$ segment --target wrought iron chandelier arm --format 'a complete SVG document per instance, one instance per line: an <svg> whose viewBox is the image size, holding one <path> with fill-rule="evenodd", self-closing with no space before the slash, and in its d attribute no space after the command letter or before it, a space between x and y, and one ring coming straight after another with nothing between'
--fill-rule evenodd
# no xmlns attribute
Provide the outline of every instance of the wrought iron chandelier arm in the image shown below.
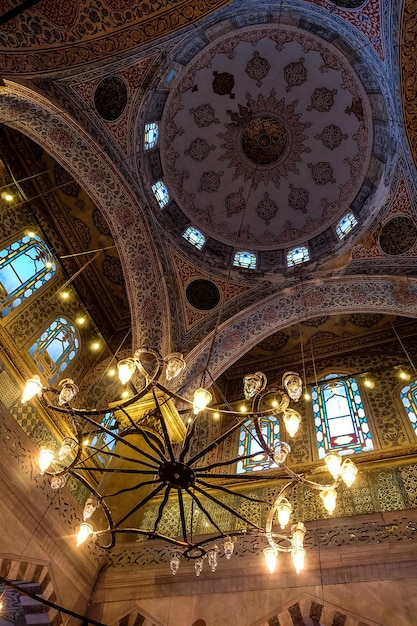
<svg viewBox="0 0 417 626"><path fill-rule="evenodd" d="M127 412L121 407L121 412L126 416L127 416L131 424L133 429L137 431L145 440L147 444L159 457L164 463L168 460L165 456L152 439L155 439L147 431L134 422Z"/></svg>
<svg viewBox="0 0 417 626"><path fill-rule="evenodd" d="M166 486L165 484L160 484L160 485L139 502L139 503L124 515L115 525L116 529L125 521L135 513L146 504Z"/></svg>
<svg viewBox="0 0 417 626"><path fill-rule="evenodd" d="M265 476L242 474L212 474L208 475L204 473L198 472L196 470L195 474L197 478L214 479L228 479L248 481L271 481L271 476Z"/></svg>
<svg viewBox="0 0 417 626"><path fill-rule="evenodd" d="M171 490L171 486L168 485L165 492L163 499L160 504L159 506L158 513L156 520L155 520L153 532L155 533L157 532L157 528L162 518L163 513L166 505L167 504L169 495Z"/></svg>
<svg viewBox="0 0 417 626"><path fill-rule="evenodd" d="M209 444L199 452L191 458L188 462L189 465L191 465L204 456L210 452L231 435L235 431L240 428L243 422L247 420L247 416L245 418L237 421L231 428Z"/></svg>
<svg viewBox="0 0 417 626"><path fill-rule="evenodd" d="M192 437L194 433L195 429L196 420L193 420L189 427L184 440L182 449L180 453L179 460L181 462L183 462L186 455L188 453Z"/></svg>
<svg viewBox="0 0 417 626"><path fill-rule="evenodd" d="M108 456L121 459L136 464L148 467L153 468L157 471L157 466L146 462L140 459L135 458L109 451L104 452ZM83 462L88 460L94 457L97 453L102 452L102 449L98 449L90 445L89 448L95 450L94 455L91 455L85 459L83 459ZM151 457L157 464L158 460Z"/></svg>
<svg viewBox="0 0 417 626"><path fill-rule="evenodd" d="M82 466L76 466L72 468L72 470L92 472L108 473L129 474L139 474L137 473L154 475L159 470L156 466L154 470L142 470L142 471L134 469L122 468L110 468L104 467L98 468Z"/></svg>
<svg viewBox="0 0 417 626"><path fill-rule="evenodd" d="M219 506L223 508L229 512L234 516L238 518L246 524L247 524L254 528L258 531L263 532L263 529L246 518L241 515L236 511L235 511L224 502L220 501L209 493L202 490L196 485L194 485L194 488L208 498L214 502Z"/></svg>
<svg viewBox="0 0 417 626"><path fill-rule="evenodd" d="M260 453L256 452L254 453L245 455L241 455L225 461L219 462L214 463L207 466L195 468L194 472L203 472L208 471L217 467L225 466L230 465L239 461L255 457Z"/></svg>
<svg viewBox="0 0 417 626"><path fill-rule="evenodd" d="M210 514L201 502L197 495L188 488L187 487L186 491L196 503L197 505L204 514L221 535L224 536L224 534L214 520ZM205 493L194 484L194 489L198 491L203 495L208 496Z"/></svg>
<svg viewBox="0 0 417 626"><path fill-rule="evenodd" d="M184 541L188 543L187 534L187 529L185 515L184 505L182 492L181 490L177 490L178 496L180 515L182 531L182 533ZM191 522L192 524L192 519Z"/></svg>
<svg viewBox="0 0 417 626"><path fill-rule="evenodd" d="M266 500L256 498L239 493L239 494L231 490L226 487L219 485L212 485L208 483L201 479L198 479L198 483L204 486L209 488L219 490L233 496L237 496L250 501L259 503L268 504Z"/></svg>
<svg viewBox="0 0 417 626"><path fill-rule="evenodd" d="M99 537L101 535L107 533L111 533L113 537L118 534L132 534L144 536L151 539L158 539L179 547L185 549L189 548L189 544L177 539L172 538L164 535L157 532L153 532L136 528L127 527L125 528L114 528L112 529L95 531L95 535ZM101 546L102 548L107 549L107 547L113 547L116 543L114 541L112 546Z"/></svg>
<svg viewBox="0 0 417 626"><path fill-rule="evenodd" d="M112 493L107 493L102 496L104 498L108 498L120 495L120 494L136 490L148 485L153 485L159 482L160 482L159 478L153 480L145 481L138 483L135 485L124 488Z"/></svg>
<svg viewBox="0 0 417 626"><path fill-rule="evenodd" d="M156 389L152 388L152 392L157 411L158 416L160 421L164 437L165 444L168 451L169 455L171 461L175 461L175 457L169 435L164 418L161 411L155 390Z"/></svg>

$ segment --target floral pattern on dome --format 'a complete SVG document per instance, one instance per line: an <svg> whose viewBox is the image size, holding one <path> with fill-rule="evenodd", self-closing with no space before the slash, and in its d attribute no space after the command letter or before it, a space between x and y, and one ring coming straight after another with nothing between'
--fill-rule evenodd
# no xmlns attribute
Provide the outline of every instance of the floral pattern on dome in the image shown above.
<svg viewBox="0 0 417 626"><path fill-rule="evenodd" d="M261 87L263 79L267 76L271 68L270 64L267 59L261 56L258 51L255 51L253 56L248 62L245 69L246 74L253 80L256 82L257 87Z"/></svg>
<svg viewBox="0 0 417 626"><path fill-rule="evenodd" d="M318 87L320 88L315 88L311 96L311 102L307 109L308 111L315 110L322 112L327 112L331 110L334 104L334 98L337 93L337 89L329 89L325 87Z"/></svg>
<svg viewBox="0 0 417 626"><path fill-rule="evenodd" d="M278 211L278 206L269 196L268 192L265 192L264 197L258 204L255 209L258 216L268 225L273 217L275 217Z"/></svg>
<svg viewBox="0 0 417 626"><path fill-rule="evenodd" d="M338 126L334 124L330 124L323 129L322 133L315 135L315 138L322 141L323 145L328 149L333 150L341 145L342 140L346 140L349 136L347 134L342 132Z"/></svg>
<svg viewBox="0 0 417 626"><path fill-rule="evenodd" d="M194 161L200 162L206 159L210 151L216 147L214 145L210 145L206 140L200 137L198 137L192 141L188 149L186 149L184 153L190 156Z"/></svg>
<svg viewBox="0 0 417 626"><path fill-rule="evenodd" d="M287 83L286 91L291 91L292 88L302 85L303 83L307 81L308 73L307 69L304 64L305 60L304 58L300 58L297 62L289 63L284 69L284 77Z"/></svg>

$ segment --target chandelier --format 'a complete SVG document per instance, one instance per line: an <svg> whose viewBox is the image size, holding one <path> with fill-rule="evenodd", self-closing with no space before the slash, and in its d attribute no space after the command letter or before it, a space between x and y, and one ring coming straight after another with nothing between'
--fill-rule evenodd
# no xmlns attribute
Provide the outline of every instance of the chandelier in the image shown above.
<svg viewBox="0 0 417 626"><path fill-rule="evenodd" d="M169 566L175 576L183 558L193 560L197 577L201 573L205 560L214 572L220 551L217 543L223 542L224 557L231 559L238 536L249 533L264 538L266 546L263 551L268 569L273 573L279 552L290 553L297 573L303 569L305 556L304 539L306 529L302 520L291 524L292 506L287 496L295 485L302 483L318 491L329 514L335 510L338 486L342 481L350 488L358 472L354 463L333 452L326 456L324 468L333 477L330 483L322 484L292 470L286 463L291 446L278 439L272 446L265 440L262 429L262 417L275 416L282 422L289 437L295 437L302 417L290 404L300 399L303 387L301 377L295 372L284 372L281 385L267 386L267 377L261 372L245 375L243 383L246 412L235 411L232 406L210 407L213 395L203 387L198 388L191 399L181 396L168 387L182 373L187 364L180 353L172 353L164 358L155 350L143 346L132 357L119 361L118 366L119 380L126 385L134 375L140 375L141 387L132 397L101 409L77 408L74 403L79 390L73 380L66 378L56 388L43 386L39 376L35 375L27 381L22 398L23 403L37 397L43 406L63 416L70 434L63 437L59 450L45 442L40 451L39 463L40 473L49 477L52 489L61 489L71 476L89 490L77 536L77 546L91 538L105 549L113 549L117 537L161 539L173 547ZM257 452L211 461L209 455L248 423L254 426L247 431L257 440ZM200 447L195 435L199 416L203 411L222 415L228 428L217 437ZM266 526L261 527L229 503L226 496L233 496L268 507ZM277 479L287 482L272 502L243 493L238 487L247 484L274 484ZM259 455L259 450L263 451L275 466L275 472L248 472L236 473L236 463ZM164 533L159 529L172 502L178 507L178 533ZM214 535L194 538L193 518L197 509L215 530ZM231 531L216 519L215 510L231 515L243 530ZM146 504L158 502L156 518L147 527L143 516ZM109 442L116 444L110 451ZM106 462L97 460L105 456Z"/></svg>

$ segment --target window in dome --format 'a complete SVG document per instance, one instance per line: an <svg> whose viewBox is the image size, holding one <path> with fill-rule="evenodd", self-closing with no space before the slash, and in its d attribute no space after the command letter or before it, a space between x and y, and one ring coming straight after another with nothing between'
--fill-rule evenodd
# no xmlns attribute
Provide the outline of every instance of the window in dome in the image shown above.
<svg viewBox="0 0 417 626"><path fill-rule="evenodd" d="M190 226L184 231L183 236L185 239L199 250L201 250L206 242L206 238L199 230L195 228Z"/></svg>
<svg viewBox="0 0 417 626"><path fill-rule="evenodd" d="M163 208L169 203L170 199L168 191L164 183L160 179L152 186L152 190L159 204L160 208Z"/></svg>
<svg viewBox="0 0 417 626"><path fill-rule="evenodd" d="M144 141L144 150L149 150L154 148L158 145L159 131L158 122L153 122L145 124Z"/></svg>
<svg viewBox="0 0 417 626"><path fill-rule="evenodd" d="M342 218L339 222L336 227L336 233L340 240L341 240L357 225L357 221L353 213L349 212L344 216Z"/></svg>
<svg viewBox="0 0 417 626"><path fill-rule="evenodd" d="M233 264L236 267L241 267L249 269L256 269L257 261L256 255L253 253L245 251L239 251L235 253Z"/></svg>
<svg viewBox="0 0 417 626"><path fill-rule="evenodd" d="M57 269L50 250L40 237L36 235L30 236L26 235L0 251L0 282L1 314L3 318L16 308L54 276Z"/></svg>
<svg viewBox="0 0 417 626"><path fill-rule="evenodd" d="M287 266L290 267L295 266L310 260L310 256L308 248L305 246L299 246L301 247L294 248L287 252Z"/></svg>
<svg viewBox="0 0 417 626"><path fill-rule="evenodd" d="M51 385L55 383L58 377L66 368L78 352L79 344L78 336L75 327L62 317L57 317L29 349L29 353L32 357L40 370L46 377Z"/></svg>
<svg viewBox="0 0 417 626"><path fill-rule="evenodd" d="M342 380L332 380L340 375L333 374L326 377L325 382L321 382L318 387L312 387L312 401L316 436L318 446L319 458L323 459L327 454L333 450L343 455L372 450L374 448L361 397L356 379L353 377Z"/></svg>
<svg viewBox="0 0 417 626"><path fill-rule="evenodd" d="M240 457L248 455L254 455L250 458L245 458L237 462L237 473L266 470L277 466L274 462L263 449L260 445L259 440L254 424L252 420L247 420L240 429L239 434L238 454ZM260 428L264 439L269 447L273 446L276 441L279 440L279 420L274 416L264 417L260 417Z"/></svg>
<svg viewBox="0 0 417 626"><path fill-rule="evenodd" d="M417 381L412 382L414 383L409 384L403 388L400 392L400 398L402 402L412 427L417 436Z"/></svg>

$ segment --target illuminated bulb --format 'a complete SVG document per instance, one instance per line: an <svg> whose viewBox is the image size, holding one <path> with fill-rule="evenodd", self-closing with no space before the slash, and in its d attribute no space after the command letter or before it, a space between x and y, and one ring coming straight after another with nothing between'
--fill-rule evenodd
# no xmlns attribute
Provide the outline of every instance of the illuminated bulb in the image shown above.
<svg viewBox="0 0 417 626"><path fill-rule="evenodd" d="M217 546L214 546L213 548L209 550L208 555L208 563L210 567L212 572L215 572L217 567L217 556L218 550Z"/></svg>
<svg viewBox="0 0 417 626"><path fill-rule="evenodd" d="M292 409L288 409L283 412L283 417L286 430L290 437L294 437L297 432L298 432L299 426L301 422L301 415L296 411Z"/></svg>
<svg viewBox="0 0 417 626"><path fill-rule="evenodd" d="M63 473L64 474L59 474L50 478L50 485L52 489L56 490L61 488L65 486L67 479L67 474Z"/></svg>
<svg viewBox="0 0 417 626"><path fill-rule="evenodd" d="M191 424L193 422L193 418L190 416L187 421L188 424Z"/></svg>
<svg viewBox="0 0 417 626"><path fill-rule="evenodd" d="M43 449L40 453L38 462L41 475L43 475L50 465L54 459L55 457L54 452L48 449Z"/></svg>
<svg viewBox="0 0 417 626"><path fill-rule="evenodd" d="M77 536L77 544L76 542L77 547L84 543L93 532L93 528L90 523L85 522L81 522L79 530Z"/></svg>
<svg viewBox="0 0 417 626"><path fill-rule="evenodd" d="M176 575L180 565L180 559L177 553L173 553L171 558L170 561L170 566L173 575Z"/></svg>
<svg viewBox="0 0 417 626"><path fill-rule="evenodd" d="M0 611L3 609L4 605L2 599L0 599Z"/></svg>
<svg viewBox="0 0 417 626"><path fill-rule="evenodd" d="M78 316L76 319L76 323L79 325L84 325L86 321L86 317L84 316Z"/></svg>
<svg viewBox="0 0 417 626"><path fill-rule="evenodd" d="M40 396L42 391L42 386L39 375L34 375L32 378L27 380L22 395L21 401L24 403L32 399L36 395Z"/></svg>
<svg viewBox="0 0 417 626"><path fill-rule="evenodd" d="M278 521L282 530L288 524L291 514L292 510L292 506L290 502L285 498L281 498L277 506L277 513Z"/></svg>
<svg viewBox="0 0 417 626"><path fill-rule="evenodd" d="M299 522L291 527L291 536L293 548L302 548L304 545L304 539L306 531L305 526L303 522Z"/></svg>
<svg viewBox="0 0 417 626"><path fill-rule="evenodd" d="M91 345L91 349L96 351L99 350L100 346L100 342L98 341L93 341Z"/></svg>
<svg viewBox="0 0 417 626"><path fill-rule="evenodd" d="M335 480L340 476L341 471L342 459L340 455L336 452L331 452L325 456L325 463L328 470L332 475Z"/></svg>
<svg viewBox="0 0 417 626"><path fill-rule="evenodd" d="M294 372L285 372L282 378L282 383L289 397L293 400L297 402L300 398L302 394L302 380L298 373Z"/></svg>
<svg viewBox="0 0 417 626"><path fill-rule="evenodd" d="M408 373L407 373L402 370L401 370L399 374L399 377L403 380L409 380L410 377Z"/></svg>
<svg viewBox="0 0 417 626"><path fill-rule="evenodd" d="M59 459L62 459L66 457L70 452L75 445L76 442L70 437L64 437L59 451L58 454Z"/></svg>
<svg viewBox="0 0 417 626"><path fill-rule="evenodd" d="M355 482L358 471L357 467L350 459L346 459L343 463L341 469L341 478L348 488Z"/></svg>
<svg viewBox="0 0 417 626"><path fill-rule="evenodd" d="M236 540L234 537L226 536L223 543L225 557L229 560L231 557L233 553L234 549L234 544Z"/></svg>
<svg viewBox="0 0 417 626"><path fill-rule="evenodd" d="M61 298L65 300L69 298L69 294L70 295L68 291L64 291L60 293Z"/></svg>
<svg viewBox="0 0 417 626"><path fill-rule="evenodd" d="M305 397L303 398L307 401L311 400L311 395L307 392L305 392L303 397Z"/></svg>
<svg viewBox="0 0 417 626"><path fill-rule="evenodd" d="M278 404L277 400L273 400L272 403L272 407L276 408L278 405Z"/></svg>
<svg viewBox="0 0 417 626"><path fill-rule="evenodd" d="M94 513L98 507L99 503L97 497L93 494L91 494L89 498L86 500L83 511L83 520L85 521L91 518Z"/></svg>
<svg viewBox="0 0 417 626"><path fill-rule="evenodd" d="M241 413L246 413L247 411L247 409L245 405L241 405L240 410Z"/></svg>
<svg viewBox="0 0 417 626"><path fill-rule="evenodd" d="M51 269L53 265L52 261L50 260L49 260L45 262L45 268L47 269Z"/></svg>
<svg viewBox="0 0 417 626"><path fill-rule="evenodd" d="M27 234L29 238L33 238L35 237L35 233L33 231L29 231Z"/></svg>
<svg viewBox="0 0 417 626"><path fill-rule="evenodd" d="M265 562L268 569L271 574L274 572L276 567L277 553L275 549L271 547L268 547L263 550L263 553L265 558Z"/></svg>
<svg viewBox="0 0 417 626"><path fill-rule="evenodd" d="M121 396L124 400L125 399L129 397L129 392L130 391L126 390L122 392Z"/></svg>
<svg viewBox="0 0 417 626"><path fill-rule="evenodd" d="M14 198L14 197L10 192L6 191L5 191L1 193L1 197L4 201L9 202L11 202Z"/></svg>
<svg viewBox="0 0 417 626"><path fill-rule="evenodd" d="M113 368L112 368L108 370L107 374L110 378L111 377L115 376L116 372L117 371Z"/></svg>
<svg viewBox="0 0 417 626"><path fill-rule="evenodd" d="M277 465L285 463L287 457L291 450L290 446L285 442L281 441L277 441L274 445L274 449L273 454L274 461Z"/></svg>
<svg viewBox="0 0 417 626"><path fill-rule="evenodd" d="M217 412L216 411L213 415L213 419L215 420L219 420L220 416L221 415Z"/></svg>
<svg viewBox="0 0 417 626"><path fill-rule="evenodd" d="M371 389L374 388L375 385L374 385L373 381L369 380L370 379L366 379L364 380L364 384L367 388Z"/></svg>
<svg viewBox="0 0 417 626"><path fill-rule="evenodd" d="M306 552L304 548L300 548L298 547L293 549L291 553L293 561L294 566L297 574L298 574L304 569L304 565Z"/></svg>
<svg viewBox="0 0 417 626"><path fill-rule="evenodd" d="M200 557L195 560L195 566L196 576L200 576L200 575L202 571L204 562L203 563L203 558Z"/></svg>
<svg viewBox="0 0 417 626"><path fill-rule="evenodd" d="M90 445L90 441L89 438L85 438L82 443L82 444L84 447L88 447Z"/></svg>
<svg viewBox="0 0 417 626"><path fill-rule="evenodd" d="M136 369L133 359L129 359L124 359L118 362L117 366L119 379L123 385L128 383L132 377Z"/></svg>
<svg viewBox="0 0 417 626"><path fill-rule="evenodd" d="M211 393L203 388L199 388L194 392L193 403L194 414L198 414L200 411L205 409L207 405L211 402L212 398Z"/></svg>
<svg viewBox="0 0 417 626"><path fill-rule="evenodd" d="M324 490L320 492L320 495L323 501L324 506L326 510L329 514L333 513L336 507L336 502L337 496L336 491L332 489L327 489L329 490Z"/></svg>
<svg viewBox="0 0 417 626"><path fill-rule="evenodd" d="M66 404L70 402L77 394L79 390L77 386L72 379L67 378L62 380L59 384L62 388L58 398L58 404L61 406Z"/></svg>

